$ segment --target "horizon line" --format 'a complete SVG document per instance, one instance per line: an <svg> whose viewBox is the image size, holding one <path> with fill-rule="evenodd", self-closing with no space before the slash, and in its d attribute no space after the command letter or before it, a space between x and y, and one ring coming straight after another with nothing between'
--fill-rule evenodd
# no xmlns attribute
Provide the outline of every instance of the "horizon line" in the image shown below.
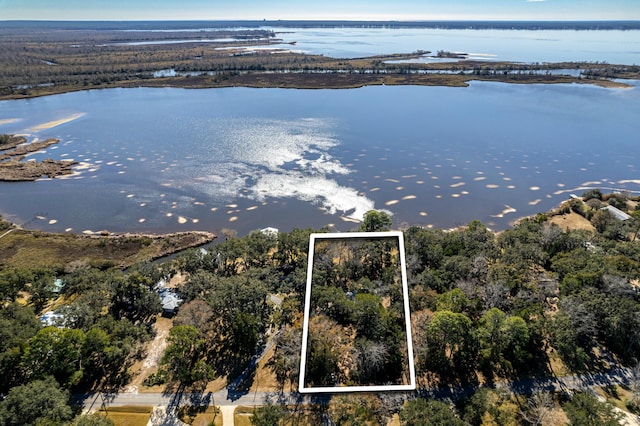
<svg viewBox="0 0 640 426"><path fill-rule="evenodd" d="M550 23L585 23L608 22L636 22L640 23L640 19L535 19L531 20L527 19L428 19L355 19L348 18L332 19L246 19L231 18L227 19L0 19L0 22L362 22L383 23L387 22L410 23L463 22L498 22L507 23L511 22L528 23L535 23L539 22Z"/></svg>

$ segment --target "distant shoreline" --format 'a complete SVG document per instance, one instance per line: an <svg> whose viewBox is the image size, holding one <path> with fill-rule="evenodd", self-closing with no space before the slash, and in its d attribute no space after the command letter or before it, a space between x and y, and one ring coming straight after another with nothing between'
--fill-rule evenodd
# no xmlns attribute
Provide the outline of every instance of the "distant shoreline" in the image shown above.
<svg viewBox="0 0 640 426"><path fill-rule="evenodd" d="M388 20L204 20L166 21L160 20L138 21L60 21L0 20L0 29L9 28L34 27L62 29L107 29L112 30L138 28L145 30L162 29L189 29L241 27L252 28L262 27L305 28L350 27L389 28L426 28L449 29L482 30L496 29L515 30L640 30L640 21L634 20L600 20L578 21L530 21L508 20L446 20L410 21Z"/></svg>
<svg viewBox="0 0 640 426"><path fill-rule="evenodd" d="M583 83L609 87L627 87L620 79L640 80L640 66L635 64L616 64L603 61L518 62L514 61L492 61L455 51L416 49L410 52L341 57L298 51L292 48L296 41L286 41L277 36L291 28L382 28L386 29L431 28L450 30L568 30L640 30L640 21L529 22L513 21L434 21L412 22L390 21L135 21L113 22L53 21L0 21L0 42L13 60L0 62L0 100L30 98L92 89L142 87L210 88L235 87L314 89L345 89L376 85L467 86L469 81L477 80L524 84ZM624 62L636 61L626 56ZM568 74L561 71L577 71Z"/></svg>
<svg viewBox="0 0 640 426"><path fill-rule="evenodd" d="M475 74L454 74L438 73L414 74L401 72L397 73L367 73L363 72L345 73L327 68L324 73L278 73L267 71L256 71L241 73L233 71L223 72L214 76L203 75L134 79L95 84L89 87L75 84L40 87L35 86L26 91L16 92L9 94L0 94L0 100L13 100L34 98L88 90L119 88L164 88L209 89L238 87L255 88L302 89L352 89L370 86L412 86L468 87L471 81L483 81L510 84L583 84L609 88L629 88L634 87L619 80L640 80L640 68L634 66L634 70L622 76L585 78L566 75L542 74L503 74L495 69L508 63L495 63L472 61L465 61L464 66L484 68L482 72ZM451 64L437 64L431 67L446 65ZM612 68L621 67L615 64Z"/></svg>

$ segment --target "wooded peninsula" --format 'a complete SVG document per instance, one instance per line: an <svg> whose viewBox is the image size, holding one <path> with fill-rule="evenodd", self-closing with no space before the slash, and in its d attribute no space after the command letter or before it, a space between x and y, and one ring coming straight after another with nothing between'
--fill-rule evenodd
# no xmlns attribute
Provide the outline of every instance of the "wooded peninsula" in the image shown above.
<svg viewBox="0 0 640 426"><path fill-rule="evenodd" d="M104 23L46 23L39 25L26 23L0 22L0 99L14 99L55 94L88 89L122 87L172 87L195 88L236 87L302 88L312 89L329 88L353 88L371 85L405 85L466 86L470 80L493 81L511 83L586 83L607 86L625 87L618 79L640 79L640 66L599 63L549 63L537 64L470 60L464 52L425 51L359 58L336 58L295 52L295 42L283 47L277 32L269 30L220 28L214 31L157 31L149 24L142 25L140 30L133 31ZM578 74L567 75L565 70L579 70ZM429 57L438 58L437 62L421 60Z"/></svg>

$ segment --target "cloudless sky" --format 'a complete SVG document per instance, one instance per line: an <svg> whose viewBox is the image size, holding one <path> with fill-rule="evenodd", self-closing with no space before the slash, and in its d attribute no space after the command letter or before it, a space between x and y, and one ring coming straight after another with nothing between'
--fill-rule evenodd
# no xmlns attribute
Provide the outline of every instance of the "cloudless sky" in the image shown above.
<svg viewBox="0 0 640 426"><path fill-rule="evenodd" d="M640 0L0 0L0 20L221 20L334 19L357 20L640 20Z"/></svg>

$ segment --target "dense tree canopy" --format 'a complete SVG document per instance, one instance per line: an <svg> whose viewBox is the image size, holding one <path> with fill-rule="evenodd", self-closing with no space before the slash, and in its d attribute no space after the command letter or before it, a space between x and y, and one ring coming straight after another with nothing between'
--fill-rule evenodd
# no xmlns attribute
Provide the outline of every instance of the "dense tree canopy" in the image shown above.
<svg viewBox="0 0 640 426"><path fill-rule="evenodd" d="M0 397L0 424L72 421L67 400L68 392L79 393L101 386L119 386L128 381L128 369L144 352L144 344L153 336L151 325L161 310L156 283L179 271L183 278L176 290L185 301L173 321L163 366L167 379L185 385L203 383L215 376L226 376L230 382L241 376L249 386L253 368L271 338L275 346L268 364L282 389L289 383L295 388L298 377L310 229L272 235L253 233L245 237L230 238L203 251L193 249L164 264L144 264L127 270L94 268L79 264L65 270L34 268L0 268ZM640 226L634 204L627 199L594 192L586 202L577 199L559 209L590 218L593 230L563 230L547 214L524 220L496 235L477 221L450 232L410 226L404 233L414 346L419 384L445 385L549 375L552 364L570 372L592 371L606 365L635 365L640 356L640 246L636 237ZM314 384L397 382L404 366L404 314L399 283L397 246L378 240L331 249L320 244L315 255L314 284L311 330L316 331L307 359L309 379ZM462 419L471 424L510 424L562 409L575 425L590 417L608 425L611 413L581 394L561 404L552 398L519 407L506 395L481 389L455 409L419 399L402 409L400 419L410 425L420 415L414 413L428 412L432 418ZM379 419L378 402L335 399L331 417L343 415L367 419L358 415L356 404L366 405ZM390 229L391 219L382 212L372 212L358 231ZM38 410L18 400L44 388L53 399L40 401ZM622 206L633 218L623 222L598 209L607 204ZM53 326L45 326L38 317L51 308L59 315ZM65 286L59 294L51 285L55 278L63 278Z"/></svg>
<svg viewBox="0 0 640 426"><path fill-rule="evenodd" d="M9 391L5 399L0 402L0 424L8 426L34 426L38 424L62 424L73 418L73 413L68 403L69 393L62 389L54 379L50 377L40 380L35 380L23 385L16 386Z"/></svg>
<svg viewBox="0 0 640 426"><path fill-rule="evenodd" d="M448 425L455 426L463 426L465 423L452 412L451 408L442 402L417 398L406 403L400 413L400 420L402 425L407 426L444 426Z"/></svg>

